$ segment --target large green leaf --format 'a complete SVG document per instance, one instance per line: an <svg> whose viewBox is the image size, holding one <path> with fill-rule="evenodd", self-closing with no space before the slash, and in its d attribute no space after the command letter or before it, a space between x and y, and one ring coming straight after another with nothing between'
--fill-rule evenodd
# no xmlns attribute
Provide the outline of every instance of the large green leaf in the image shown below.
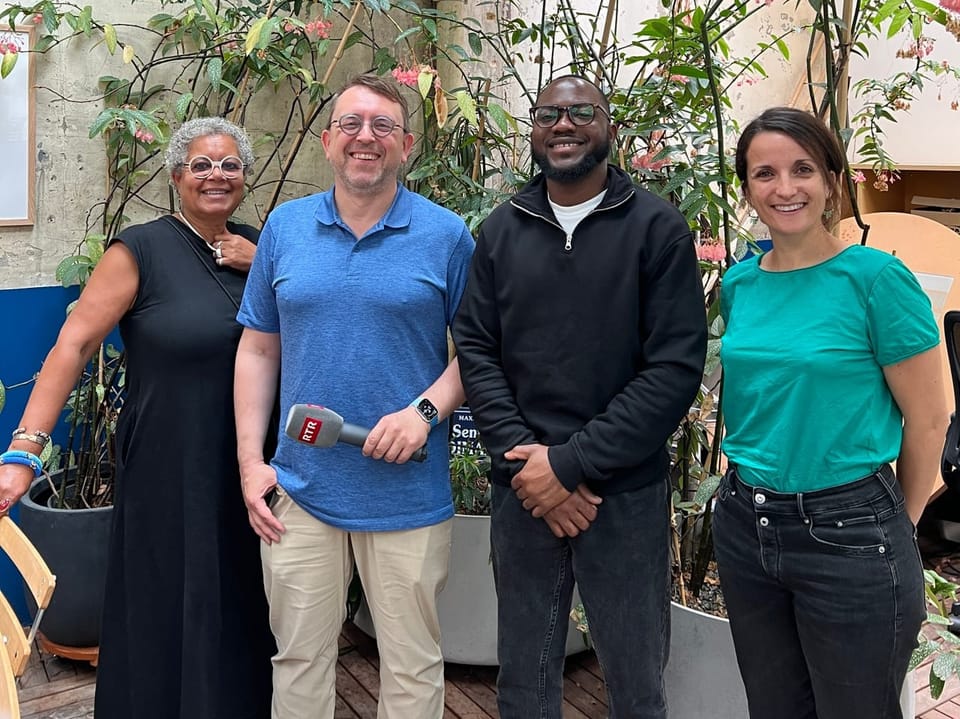
<svg viewBox="0 0 960 719"><path fill-rule="evenodd" d="M209 60L207 64L207 73L211 86L216 90L218 90L220 86L222 78L222 69L223 63L221 59L217 57L214 57Z"/></svg>
<svg viewBox="0 0 960 719"><path fill-rule="evenodd" d="M192 92L185 92L177 101L175 113L178 120L182 122L186 117L190 104L194 96Z"/></svg>
<svg viewBox="0 0 960 719"><path fill-rule="evenodd" d="M245 41L245 53L249 56L260 44L260 39L264 28L269 18L265 16L259 18L249 27Z"/></svg>
<svg viewBox="0 0 960 719"><path fill-rule="evenodd" d="M9 76L16 64L20 53L7 53L2 56L2 60L0 60L0 79L3 79Z"/></svg>
<svg viewBox="0 0 960 719"><path fill-rule="evenodd" d="M461 113L466 120L474 127L478 127L478 119L476 103L471 95L467 92L462 90L455 93L456 100Z"/></svg>
<svg viewBox="0 0 960 719"><path fill-rule="evenodd" d="M115 54L117 46L117 36L115 28L112 24L106 23L103 28L104 40L108 51L111 55Z"/></svg>

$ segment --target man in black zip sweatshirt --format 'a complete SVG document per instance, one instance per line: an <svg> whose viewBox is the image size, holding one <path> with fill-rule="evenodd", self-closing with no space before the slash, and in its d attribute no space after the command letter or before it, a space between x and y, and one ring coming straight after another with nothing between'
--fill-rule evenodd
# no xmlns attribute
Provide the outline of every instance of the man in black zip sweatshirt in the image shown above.
<svg viewBox="0 0 960 719"><path fill-rule="evenodd" d="M580 76L563 76L544 87L531 111L533 156L542 171L511 200L495 210L482 226L466 289L453 328L466 396L492 461L492 555L498 595L498 702L501 719L561 719L564 644L575 581L578 586L606 684L611 719L666 719L663 679L669 644L668 440L697 394L706 352L705 310L694 245L685 219L670 204L633 185L628 176L607 161L616 133L604 94Z"/></svg>

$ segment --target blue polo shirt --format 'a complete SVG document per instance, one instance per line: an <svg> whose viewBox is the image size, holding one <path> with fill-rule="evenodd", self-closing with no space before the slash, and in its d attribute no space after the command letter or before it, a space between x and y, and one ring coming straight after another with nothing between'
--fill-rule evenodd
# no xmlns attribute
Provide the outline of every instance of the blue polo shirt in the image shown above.
<svg viewBox="0 0 960 719"><path fill-rule="evenodd" d="M262 231L238 317L240 324L262 332L281 334L281 423L294 403L322 404L341 414L347 422L371 428L384 415L404 408L437 379L447 365L447 330L458 307L475 241L459 216L398 185L397 196L384 218L358 240L337 214L332 190L282 204L271 213ZM272 463L281 486L299 506L323 522L348 531L382 531L420 528L453 516L449 479L446 422L430 431L427 461L397 465L364 457L359 448L341 444L331 448L315 448L296 443L279 430L279 445Z"/></svg>

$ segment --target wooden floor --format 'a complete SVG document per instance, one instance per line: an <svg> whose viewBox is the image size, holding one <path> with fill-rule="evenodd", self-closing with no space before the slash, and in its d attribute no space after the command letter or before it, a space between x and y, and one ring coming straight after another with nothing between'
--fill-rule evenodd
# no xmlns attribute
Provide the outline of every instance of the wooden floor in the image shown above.
<svg viewBox="0 0 960 719"><path fill-rule="evenodd" d="M30 666L21 681L20 691L22 719L92 719L95 671L88 666L46 655L38 648L31 657ZM341 655L337 669L337 719L375 719L378 690L378 659L374 642L349 623L341 636ZM446 708L443 719L485 719L498 717L495 701L495 668L448 665L446 669ZM564 719L603 719L606 715L605 693L597 661L590 652L569 658L565 672L564 691ZM917 719L960 719L960 680L949 680L941 698L935 701L930 698L928 688L929 662L916 669ZM706 717L683 717L675 719L710 719Z"/></svg>
<svg viewBox="0 0 960 719"><path fill-rule="evenodd" d="M36 646L26 673L20 681L20 692L22 719L92 719L95 670L86 665L46 655ZM340 638L340 657L337 668L337 704L336 719L375 719L378 690L378 658L374 641L348 622ZM443 719L485 719L498 717L495 698L496 667L476 667L448 664L446 668L446 708ZM606 716L605 692L597 662L592 653L585 653L568 659L564 685L565 700L564 719L599 719Z"/></svg>

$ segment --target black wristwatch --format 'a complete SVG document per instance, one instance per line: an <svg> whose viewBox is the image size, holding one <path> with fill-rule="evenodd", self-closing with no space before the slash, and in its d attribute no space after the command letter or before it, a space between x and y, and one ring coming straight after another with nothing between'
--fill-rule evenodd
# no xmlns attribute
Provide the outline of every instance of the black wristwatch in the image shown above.
<svg viewBox="0 0 960 719"><path fill-rule="evenodd" d="M439 421L439 413L436 407L430 400L425 397L420 397L411 404L416 410L420 417L432 427L438 426Z"/></svg>

